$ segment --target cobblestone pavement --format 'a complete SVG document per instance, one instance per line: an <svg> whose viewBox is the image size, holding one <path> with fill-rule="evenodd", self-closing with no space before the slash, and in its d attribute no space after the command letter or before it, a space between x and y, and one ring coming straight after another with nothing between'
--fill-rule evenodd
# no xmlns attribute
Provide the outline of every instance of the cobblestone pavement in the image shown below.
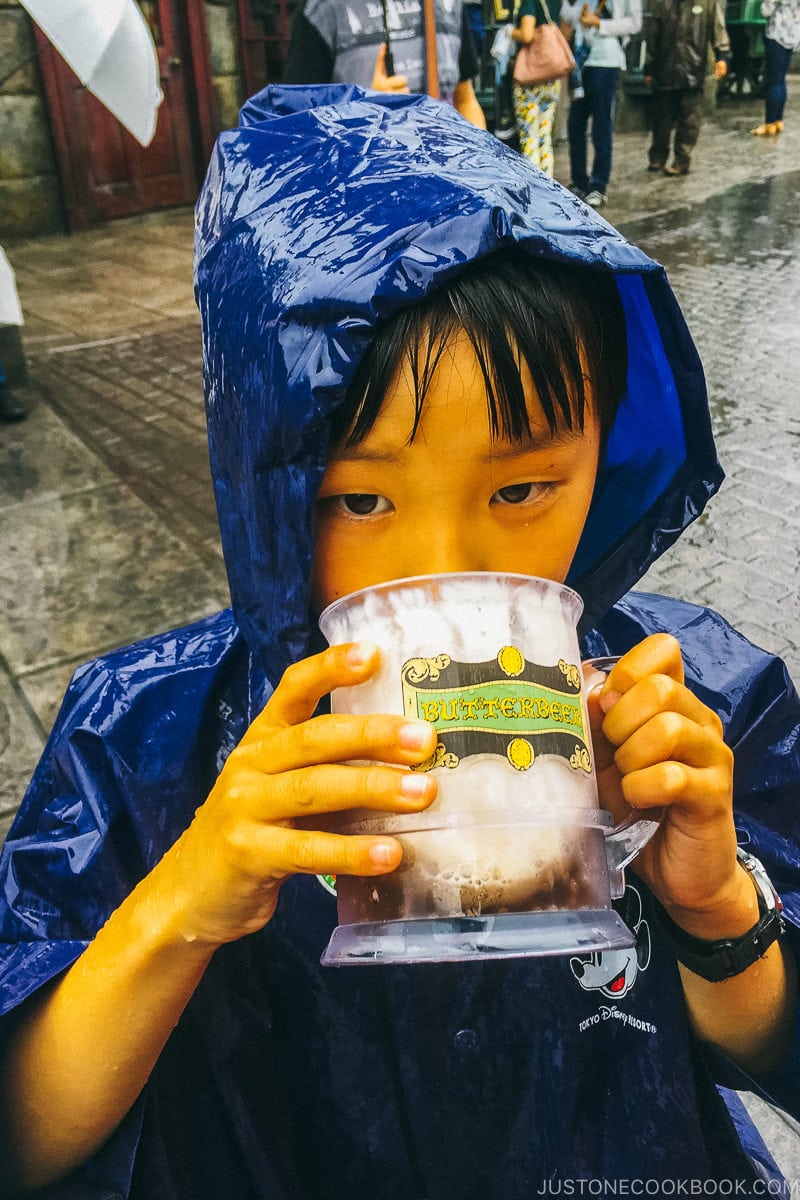
<svg viewBox="0 0 800 1200"><path fill-rule="evenodd" d="M718 609L752 640L785 657L795 678L800 680L800 389L798 378L800 279L800 216L796 203L800 178L799 170L757 184L742 183L684 213L678 227L674 213L624 224L624 232L665 264L704 362L720 459L728 477L719 494L696 524L655 564L641 586L692 599Z"/></svg>
<svg viewBox="0 0 800 1200"><path fill-rule="evenodd" d="M200 370L200 331L195 317L139 333L137 337L73 349L68 346L51 348L47 357L47 397L51 406L108 467L175 532L203 557L219 563L219 531L210 486ZM41 358L34 358L33 371L40 368Z"/></svg>
<svg viewBox="0 0 800 1200"><path fill-rule="evenodd" d="M113 224L86 234L7 245L26 313L25 342L31 384L19 393L35 407L26 422L0 428L0 834L11 821L74 666L105 650L203 615L228 603L209 479L202 413L199 329L191 298L191 213L184 211ZM691 176L674 181L646 175L646 133L618 135L607 217L666 266L696 340L707 372L715 429L727 481L704 515L650 571L642 586L713 606L762 646L783 655L800 680L800 321L800 122L790 118L800 107L800 77L791 77L787 132L768 144L747 134L761 118L761 104L751 100L723 105L703 129ZM787 1176L800 1179L800 1146L790 1122L749 1099ZM568 182L565 146L556 155L557 177Z"/></svg>

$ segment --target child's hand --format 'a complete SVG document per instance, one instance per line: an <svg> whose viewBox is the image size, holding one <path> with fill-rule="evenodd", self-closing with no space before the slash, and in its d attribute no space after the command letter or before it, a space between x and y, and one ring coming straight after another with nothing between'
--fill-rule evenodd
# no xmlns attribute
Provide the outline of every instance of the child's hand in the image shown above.
<svg viewBox="0 0 800 1200"><path fill-rule="evenodd" d="M662 633L647 638L621 658L603 683L588 695L601 804L621 820L631 808L639 810L665 809L661 827L635 860L635 869L678 922L702 937L703 922L724 909L738 893L742 875L737 866L732 804L733 755L723 741L721 720L685 687L680 647L674 638Z"/></svg>
<svg viewBox="0 0 800 1200"><path fill-rule="evenodd" d="M218 945L261 928L273 915L281 882L291 873L379 875L397 868L403 854L397 840L388 836L337 835L314 829L315 817L322 823L326 814L357 807L413 813L429 806L438 790L433 777L400 769L421 763L434 750L436 735L433 725L393 715L313 715L320 698L335 688L363 683L378 668L379 652L371 643L336 646L291 667L226 763L208 799L197 812L194 821L157 867L160 893L182 937ZM372 760L366 765L350 765L352 759ZM295 828L295 818L302 818L303 828Z"/></svg>

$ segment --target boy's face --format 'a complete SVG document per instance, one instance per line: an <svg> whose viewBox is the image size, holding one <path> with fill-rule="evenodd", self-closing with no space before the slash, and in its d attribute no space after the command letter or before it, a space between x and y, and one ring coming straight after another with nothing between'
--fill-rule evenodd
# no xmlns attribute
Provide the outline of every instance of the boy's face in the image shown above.
<svg viewBox="0 0 800 1200"><path fill-rule="evenodd" d="M408 442L414 414L414 389L407 367L396 375L372 430L357 447L344 447L332 456L319 491L318 536L313 578L313 598L318 611L336 599L361 588L402 577L463 571L516 572L564 582L579 541L592 498L600 451L599 423L591 410L586 412L583 430L559 430L553 437L524 368L523 381L528 396L532 437L517 443L491 437L483 378L468 339L462 334L446 346L427 392L420 424L412 443Z"/></svg>

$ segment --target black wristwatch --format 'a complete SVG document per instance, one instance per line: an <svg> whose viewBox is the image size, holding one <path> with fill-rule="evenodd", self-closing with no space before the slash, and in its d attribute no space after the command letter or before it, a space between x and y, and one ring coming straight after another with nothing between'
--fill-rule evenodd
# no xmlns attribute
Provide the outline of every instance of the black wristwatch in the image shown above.
<svg viewBox="0 0 800 1200"><path fill-rule="evenodd" d="M657 906L658 921L663 935L679 961L694 973L710 982L720 982L743 972L764 955L767 949L785 933L785 921L782 915L783 905L763 865L758 859L740 846L737 850L738 861L751 876L758 895L759 920L749 931L739 937L709 941L694 937L683 930L671 919L661 905Z"/></svg>

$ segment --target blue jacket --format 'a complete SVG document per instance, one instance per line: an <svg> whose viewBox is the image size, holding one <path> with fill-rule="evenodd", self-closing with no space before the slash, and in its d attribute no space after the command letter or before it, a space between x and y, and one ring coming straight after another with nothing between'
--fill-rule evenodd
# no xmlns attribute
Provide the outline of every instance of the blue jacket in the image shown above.
<svg viewBox="0 0 800 1200"><path fill-rule="evenodd" d="M313 501L326 461L327 425L379 321L443 283L460 265L502 247L615 272L628 327L629 379L570 580L586 599L585 654L622 653L652 631L669 630L681 641L690 685L721 717L736 758L737 823L781 888L792 929L800 922L798 808L800 704L781 662L750 645L712 611L629 590L654 558L697 516L720 483L700 362L662 269L558 185L439 103L417 96L372 96L340 87L266 89L244 106L239 127L218 140L197 211L196 290L202 316L211 459L233 610L107 656L78 670L2 854L0 869L0 1004L6 1013L75 960L107 916L184 830L225 760L289 662L305 654L319 635L308 613ZM315 878L297 876L283 886L276 916L263 931L218 950L135 1107L103 1150L68 1180L41 1193L48 1198L172 1200L303 1200L321 1194L332 1200L525 1200L580 1180L757 1180L778 1175L736 1097L716 1086L741 1079L691 1037L676 963L660 940L647 890L632 874L621 911L637 935L637 948L618 959L580 963L566 958L335 971L318 966L335 921L335 900ZM791 1062L764 1085L796 1112L799 1098Z"/></svg>

